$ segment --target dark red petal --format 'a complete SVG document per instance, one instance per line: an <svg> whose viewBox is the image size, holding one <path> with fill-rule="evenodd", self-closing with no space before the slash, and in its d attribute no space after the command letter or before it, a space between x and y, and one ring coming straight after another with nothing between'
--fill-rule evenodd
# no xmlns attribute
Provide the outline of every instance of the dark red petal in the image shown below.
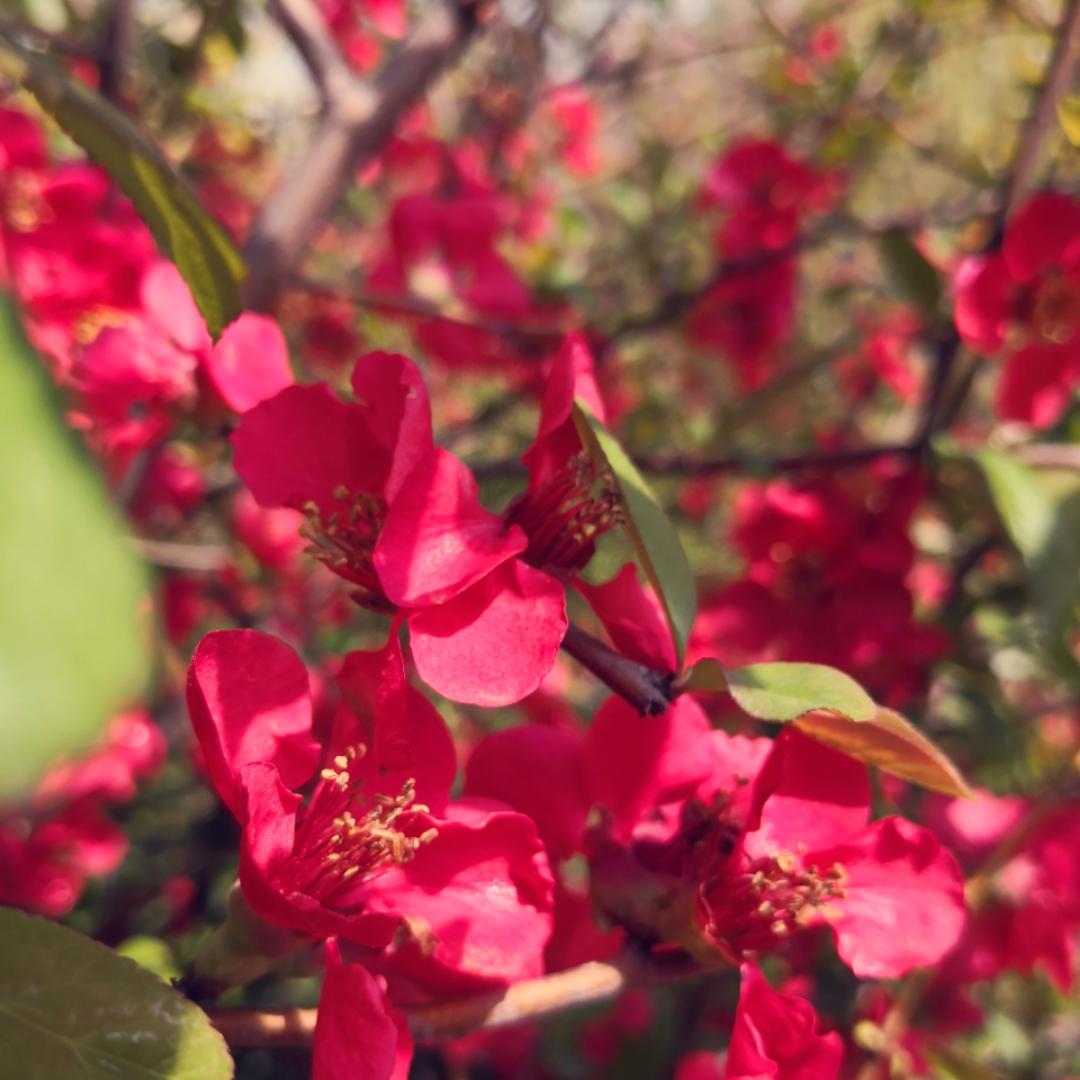
<svg viewBox="0 0 1080 1080"><path fill-rule="evenodd" d="M957 271L954 316L956 327L964 341L973 349L986 353L995 353L1004 341L1009 321L1013 314L1014 295L1016 286L1003 257L999 255L977 256L964 260Z"/></svg>
<svg viewBox="0 0 1080 1080"><path fill-rule="evenodd" d="M566 859L581 849L586 819L591 802L585 783L584 750L580 737L572 732L534 724L526 724L489 735L477 745L465 768L465 795L496 799L525 814L533 820L550 854L557 859Z"/></svg>
<svg viewBox="0 0 1080 1080"><path fill-rule="evenodd" d="M337 941L329 938L326 943L326 973L320 997L314 1039L312 1062L312 1080L406 1080L412 1056L412 1040L406 1019L392 1009L383 981L370 973L363 965L342 962Z"/></svg>
<svg viewBox="0 0 1080 1080"><path fill-rule="evenodd" d="M604 626L617 650L630 659L662 671L674 672L677 667L674 644L663 608L654 591L640 582L635 564L627 563L612 579L601 585L592 585L576 579L573 586L582 594Z"/></svg>
<svg viewBox="0 0 1080 1080"><path fill-rule="evenodd" d="M895 816L877 821L847 843L824 850L811 851L804 862L827 868L839 863L845 870L845 895L825 917L836 939L838 953L860 978L898 978L913 968L936 964L958 941L965 923L963 876L954 856L927 830Z"/></svg>
<svg viewBox="0 0 1080 1080"><path fill-rule="evenodd" d="M431 408L426 387L419 369L413 361L399 354L377 351L361 356L355 366L352 377L353 392L372 432L384 448L391 465L385 481L385 493L388 500L393 500L412 471L431 452L433 445Z"/></svg>
<svg viewBox="0 0 1080 1080"><path fill-rule="evenodd" d="M596 384L593 358L581 334L569 334L551 366L542 403L537 434L533 444L523 457L530 474L530 483L536 483L563 466L569 458L581 450L581 443L572 419L572 410L575 398L581 399L591 413L603 422L606 418L603 402Z"/></svg>
<svg viewBox="0 0 1080 1080"><path fill-rule="evenodd" d="M724 1075L725 1080L761 1080L772 1077L782 1080L835 1080L839 1073L844 1051L842 1040L836 1032L824 1036L817 1033L817 1017L810 1003L796 996L782 993L771 988L759 970L752 963L741 966L742 985Z"/></svg>
<svg viewBox="0 0 1080 1080"><path fill-rule="evenodd" d="M1003 244L1003 253L1013 276L1021 281L1029 281L1056 264L1060 264L1067 250L1080 236L1080 202L1063 193L1045 192L1034 196L1008 221Z"/></svg>
<svg viewBox="0 0 1080 1080"><path fill-rule="evenodd" d="M354 651L346 656L337 680L349 708L349 718L359 729L358 740L375 749L351 767L366 790L396 795L407 778L415 779L418 799L438 815L445 808L456 771L456 757L453 742L445 722L426 697L407 684L402 651L396 631L381 651ZM357 739L351 734L340 730L332 741L335 751Z"/></svg>
<svg viewBox="0 0 1080 1080"><path fill-rule="evenodd" d="M410 608L442 603L471 586L528 546L525 534L515 527L508 530L500 517L480 505L477 484L470 469L446 450L436 449L411 476L408 485L392 503L374 553L374 563L387 597L396 604Z"/></svg>
<svg viewBox="0 0 1080 1080"><path fill-rule="evenodd" d="M711 726L706 715L692 699L684 696L677 699L663 716L642 716L621 698L610 697L598 711L586 735L586 765L592 798L611 812L615 831L625 837L649 808L689 797L713 772L717 764Z"/></svg>
<svg viewBox="0 0 1080 1080"><path fill-rule="evenodd" d="M751 858L801 850L815 850L845 841L865 827L870 811L870 790L866 767L843 753L823 745L795 730L786 730L778 737L755 782L745 847Z"/></svg>
<svg viewBox="0 0 1080 1080"><path fill-rule="evenodd" d="M552 578L513 559L446 604L419 609L409 619L412 654L419 674L433 689L456 701L490 707L513 704L535 690L554 663L567 626L563 587Z"/></svg>
<svg viewBox="0 0 1080 1080"><path fill-rule="evenodd" d="M307 670L295 651L277 637L252 630L215 631L202 639L189 667L187 690L189 713L211 777L221 798L239 819L243 814L243 800L239 786L240 771L246 765L259 762L273 765L286 785L294 789L308 779L317 763L319 746L312 737L312 704Z"/></svg>
<svg viewBox="0 0 1080 1080"><path fill-rule="evenodd" d="M378 494L389 463L384 453L368 431L358 410L337 400L326 385L289 387L245 413L232 437L235 469L261 505L304 509L310 501L323 508L335 505L335 490L342 485L350 491Z"/></svg>
<svg viewBox="0 0 1080 1080"><path fill-rule="evenodd" d="M214 348L204 357L203 367L211 384L227 406L237 413L245 412L294 383L284 336L274 320L252 313L244 313L226 328Z"/></svg>

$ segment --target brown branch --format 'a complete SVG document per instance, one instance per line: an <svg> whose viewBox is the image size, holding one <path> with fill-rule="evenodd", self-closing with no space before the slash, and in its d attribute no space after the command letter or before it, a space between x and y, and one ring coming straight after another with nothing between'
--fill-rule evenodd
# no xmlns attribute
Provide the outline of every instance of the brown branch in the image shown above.
<svg viewBox="0 0 1080 1080"><path fill-rule="evenodd" d="M667 675L621 656L601 641L571 623L562 643L564 649L602 682L632 705L643 715L659 715L666 711L677 694L673 687L673 675Z"/></svg>
<svg viewBox="0 0 1080 1080"><path fill-rule="evenodd" d="M346 97L355 81L352 71L332 35L321 13L313 0L270 0L269 9L303 59L319 92L324 108Z"/></svg>
<svg viewBox="0 0 1080 1080"><path fill-rule="evenodd" d="M1056 43L1043 81L1024 125L1007 188L1005 204L1006 217L1012 214L1026 194L1032 180L1046 135L1056 124L1056 110L1059 100L1068 89L1080 45L1080 0L1070 0L1058 28Z"/></svg>
<svg viewBox="0 0 1080 1080"><path fill-rule="evenodd" d="M307 4L297 0L278 0L277 8L292 39L303 42L302 51L325 95L325 110L310 145L255 221L245 252L248 269L245 300L249 309L269 311L301 262L308 245L345 192L356 170L380 151L407 110L418 101L440 72L460 54L479 20L479 4L462 0L444 0L430 5L405 44L372 83L361 82L349 74L346 82L329 46L334 43L313 28Z"/></svg>
<svg viewBox="0 0 1080 1080"><path fill-rule="evenodd" d="M426 1043L456 1037L473 1030L486 1030L539 1019L567 1009L610 1000L631 985L645 985L704 976L713 973L682 957L668 963L652 960L644 961L630 955L612 963L592 962L561 972L517 983L502 991L482 994L475 997L406 1009L409 1025L417 1041ZM231 1046L285 1047L311 1045L317 1016L317 1009L267 1009L222 1008L209 1011L211 1021Z"/></svg>
<svg viewBox="0 0 1080 1080"><path fill-rule="evenodd" d="M135 43L137 30L133 0L114 0L107 15L99 52L100 93L115 104L123 106L126 98L125 85L128 62Z"/></svg>

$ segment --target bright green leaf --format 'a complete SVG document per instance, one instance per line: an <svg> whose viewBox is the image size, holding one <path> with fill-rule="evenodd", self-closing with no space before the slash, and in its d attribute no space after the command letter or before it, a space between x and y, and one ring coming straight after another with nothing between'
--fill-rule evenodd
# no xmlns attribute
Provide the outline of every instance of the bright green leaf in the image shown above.
<svg viewBox="0 0 1080 1080"><path fill-rule="evenodd" d="M105 169L129 198L150 229L162 250L171 258L186 281L212 335L216 335L241 312L245 266L241 256L220 224L202 207L197 197L155 145L118 109L51 60L0 37L0 72L22 84L92 160Z"/></svg>
<svg viewBox="0 0 1080 1080"><path fill-rule="evenodd" d="M811 711L825 709L835 711L857 722L871 719L878 707L857 682L839 670L820 664L774 662L724 669L728 689L737 704L750 715L760 719L785 722L793 720Z"/></svg>
<svg viewBox="0 0 1080 1080"><path fill-rule="evenodd" d="M923 255L905 232L893 230L882 235L879 241L879 250L896 286L905 299L916 305L925 316L933 317L938 310L942 291L941 278L937 270Z"/></svg>
<svg viewBox="0 0 1080 1080"><path fill-rule="evenodd" d="M625 518L625 527L645 574L661 599L674 640L678 659L681 664L697 607L696 586L684 549L672 524L636 467L617 441L595 417L579 402L574 405L574 418L580 437L598 467L609 467L616 481Z"/></svg>
<svg viewBox="0 0 1080 1080"><path fill-rule="evenodd" d="M16 796L27 791L56 756L78 752L93 741L111 712L139 693L149 658L145 632L137 611L146 591L143 571L127 545L121 524L110 508L101 485L69 436L37 360L27 348L9 303L0 302L0 570L0 796Z"/></svg>
<svg viewBox="0 0 1080 1080"><path fill-rule="evenodd" d="M26 1080L222 1080L233 1076L233 1066L223 1039L198 1007L134 962L65 927L9 909L0 909L0 1046L4 1075Z"/></svg>

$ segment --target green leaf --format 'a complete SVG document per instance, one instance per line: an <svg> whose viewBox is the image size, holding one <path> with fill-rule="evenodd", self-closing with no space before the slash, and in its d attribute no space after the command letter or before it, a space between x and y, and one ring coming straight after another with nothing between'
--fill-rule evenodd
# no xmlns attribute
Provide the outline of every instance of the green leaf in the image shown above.
<svg viewBox="0 0 1080 1080"><path fill-rule="evenodd" d="M242 311L242 286L246 271L242 257L221 225L202 207L197 197L155 145L118 109L51 60L0 37L0 72L22 84L93 161L104 168L133 203L163 251L171 258L186 281L211 334L215 337Z"/></svg>
<svg viewBox="0 0 1080 1080"><path fill-rule="evenodd" d="M763 720L790 722L806 734L861 761L926 788L952 795L969 796L971 792L963 777L947 755L900 714L877 705L856 682L838 670L822 665L798 663L769 663L725 670L715 659L705 658L693 666L678 682L680 692L729 692L744 712Z"/></svg>
<svg viewBox="0 0 1080 1080"><path fill-rule="evenodd" d="M879 251L899 291L905 299L917 306L924 316L932 317L937 313L942 293L941 278L937 270L923 255L905 232L900 230L892 230L883 234L879 241Z"/></svg>
<svg viewBox="0 0 1080 1080"><path fill-rule="evenodd" d="M835 711L857 722L868 720L876 713L877 705L857 682L839 670L820 664L774 662L724 669L728 690L740 708L755 718L784 722L793 720L811 711L825 709Z"/></svg>
<svg viewBox="0 0 1080 1080"><path fill-rule="evenodd" d="M148 661L145 627L137 614L147 586L142 569L127 545L122 525L110 508L101 485L64 427L37 358L28 350L9 303L0 297L0 519L0 732L0 797L24 794L57 755L74 753L91 744L112 712L138 694Z"/></svg>
<svg viewBox="0 0 1080 1080"><path fill-rule="evenodd" d="M696 586L684 549L672 524L638 470L617 441L583 404L575 402L574 419L580 438L598 468L609 467L616 482L625 519L624 526L646 575L662 602L675 644L677 658L680 665L697 610Z"/></svg>
<svg viewBox="0 0 1080 1080"><path fill-rule="evenodd" d="M0 1042L4 1075L28 1080L225 1080L234 1074L225 1042L198 1007L134 962L65 927L9 909L0 909Z"/></svg>
<svg viewBox="0 0 1080 1080"><path fill-rule="evenodd" d="M983 449L972 455L983 471L994 505L1009 536L1021 555L1028 573L1032 597L1051 648L1064 656L1066 631L1075 618L1080 589L1080 483L1074 473L1030 468L1013 456L995 449Z"/></svg>

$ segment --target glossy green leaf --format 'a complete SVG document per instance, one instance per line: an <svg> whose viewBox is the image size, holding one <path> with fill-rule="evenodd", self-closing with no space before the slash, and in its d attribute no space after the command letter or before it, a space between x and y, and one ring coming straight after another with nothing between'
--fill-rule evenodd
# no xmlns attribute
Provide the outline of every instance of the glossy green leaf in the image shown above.
<svg viewBox="0 0 1080 1080"><path fill-rule="evenodd" d="M24 794L54 759L87 748L111 714L139 692L149 660L145 629L138 613L147 586L142 569L126 542L124 529L108 503L103 487L63 424L59 403L53 400L39 360L28 349L9 302L0 301L0 578L0 797Z"/></svg>
<svg viewBox="0 0 1080 1080"><path fill-rule="evenodd" d="M879 241L879 250L891 276L902 295L928 317L934 316L938 309L942 292L941 278L937 270L925 257L904 231L892 230L882 235Z"/></svg>
<svg viewBox="0 0 1080 1080"><path fill-rule="evenodd" d="M104 168L133 203L164 253L171 258L186 281L212 335L216 335L241 312L245 264L223 227L202 207L196 195L159 150L122 112L51 60L0 37L0 72L22 84L93 161Z"/></svg>
<svg viewBox="0 0 1080 1080"><path fill-rule="evenodd" d="M785 722L793 720L811 711L825 709L840 713L856 722L867 720L874 716L877 707L873 700L857 682L839 670L820 664L774 662L724 669L727 687L738 706L750 715L760 719Z"/></svg>
<svg viewBox="0 0 1080 1080"><path fill-rule="evenodd" d="M983 471L995 507L1010 538L1021 555L1028 573L1032 597L1051 647L1063 655L1067 627L1075 620L1077 604L1080 599L1080 482L1073 472L1030 468L1011 454L992 449L984 449L972 455Z"/></svg>
<svg viewBox="0 0 1080 1080"><path fill-rule="evenodd" d="M233 1076L233 1066L223 1039L198 1007L141 966L84 936L53 922L0 908L0 1054L3 1075L24 1080L222 1080Z"/></svg>
<svg viewBox="0 0 1080 1080"><path fill-rule="evenodd" d="M645 574L661 599L674 640L680 665L697 609L696 585L686 555L678 536L668 517L636 467L617 441L595 417L579 402L574 405L574 418L580 437L597 466L610 468L616 482L625 518L625 527Z"/></svg>

